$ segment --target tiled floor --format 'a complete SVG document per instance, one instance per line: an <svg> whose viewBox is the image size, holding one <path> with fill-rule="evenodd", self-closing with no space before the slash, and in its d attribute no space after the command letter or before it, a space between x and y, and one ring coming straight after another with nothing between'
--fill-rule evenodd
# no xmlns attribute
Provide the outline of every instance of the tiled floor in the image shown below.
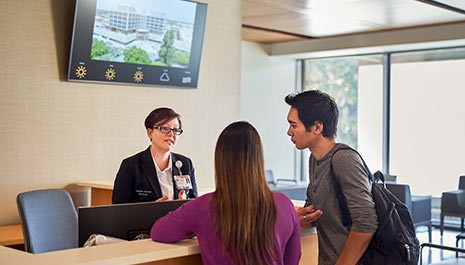
<svg viewBox="0 0 465 265"><path fill-rule="evenodd" d="M425 248L422 253L423 257L422 265L429 264L433 264L449 259L455 259L455 252L448 251L430 248ZM432 237L432 243L437 244L451 246L455 247L456 241L456 235L460 233L460 231L445 230L442 239L441 237L439 228L433 228ZM428 242L428 233L426 227L417 227L417 237L421 243ZM460 263L447 263L450 264L465 264L465 258L460 259ZM465 247L465 240L459 243L459 247Z"/></svg>

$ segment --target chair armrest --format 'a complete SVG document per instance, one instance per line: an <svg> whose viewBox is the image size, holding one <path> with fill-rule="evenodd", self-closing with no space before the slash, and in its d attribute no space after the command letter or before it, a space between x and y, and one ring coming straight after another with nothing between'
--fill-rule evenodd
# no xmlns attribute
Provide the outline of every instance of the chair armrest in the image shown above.
<svg viewBox="0 0 465 265"><path fill-rule="evenodd" d="M291 182L295 184L297 184L297 180L293 179L278 179L276 180L276 184L277 186L279 182Z"/></svg>

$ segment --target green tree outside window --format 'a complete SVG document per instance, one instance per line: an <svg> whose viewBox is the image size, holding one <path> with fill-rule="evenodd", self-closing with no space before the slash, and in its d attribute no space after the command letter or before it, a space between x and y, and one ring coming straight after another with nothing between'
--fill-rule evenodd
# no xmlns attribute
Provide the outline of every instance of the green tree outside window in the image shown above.
<svg viewBox="0 0 465 265"><path fill-rule="evenodd" d="M358 120L358 63L357 59L340 58L336 59L329 59L307 60L306 65L307 69L304 87L305 91L313 89L323 91L331 95L337 102L339 110L339 116L337 142L345 143L355 148L358 148L358 138L357 134Z"/></svg>

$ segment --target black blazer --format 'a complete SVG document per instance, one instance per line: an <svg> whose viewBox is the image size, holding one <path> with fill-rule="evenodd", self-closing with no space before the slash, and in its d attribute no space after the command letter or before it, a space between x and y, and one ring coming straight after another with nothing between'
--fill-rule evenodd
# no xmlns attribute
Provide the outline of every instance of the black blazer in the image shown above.
<svg viewBox="0 0 465 265"><path fill-rule="evenodd" d="M159 181L156 175L156 171L152 156L149 147L144 151L123 160L114 182L114 187L112 197L112 204L154 201L162 197L162 194ZM179 154L171 153L172 159L172 171L173 175L179 175L180 173L178 169L175 165L176 161L180 160L183 164L181 168L182 174L190 176L193 188L186 194L188 199L197 197L197 189L193 164L189 158ZM178 192L173 178L174 196L177 197Z"/></svg>

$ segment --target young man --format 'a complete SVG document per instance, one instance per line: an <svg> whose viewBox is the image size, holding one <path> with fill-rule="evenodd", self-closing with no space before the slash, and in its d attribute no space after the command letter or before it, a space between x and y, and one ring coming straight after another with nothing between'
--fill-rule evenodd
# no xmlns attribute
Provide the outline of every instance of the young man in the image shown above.
<svg viewBox="0 0 465 265"><path fill-rule="evenodd" d="M334 99L327 94L316 90L302 92L296 95L292 94L287 96L285 100L291 107L288 114L289 129L287 133L298 150L307 148L311 151L309 162L309 185L307 191L307 201L305 207L298 209L298 215L302 227L309 227L315 224L318 231L319 265L342 265L357 264L367 248L371 239L376 231L378 222L373 200L371 196L371 185L361 159L357 153L351 150L340 150L332 157L336 150L348 146L335 142L338 118L338 110ZM330 171L331 156L335 176L339 181L346 200L352 222L350 226L343 226L340 210Z"/></svg>

